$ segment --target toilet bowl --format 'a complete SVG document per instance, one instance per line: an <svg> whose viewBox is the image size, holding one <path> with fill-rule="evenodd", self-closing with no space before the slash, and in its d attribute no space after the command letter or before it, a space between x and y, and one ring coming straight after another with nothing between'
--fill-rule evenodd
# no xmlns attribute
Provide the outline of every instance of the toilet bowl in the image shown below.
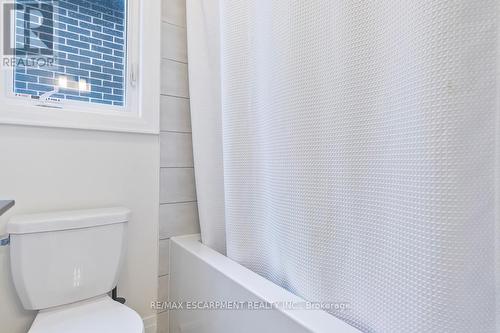
<svg viewBox="0 0 500 333"><path fill-rule="evenodd" d="M127 208L106 208L101 209L70 211L26 215L13 217L7 224L7 230L10 235L11 243L10 255L12 276L17 293L25 309L39 311L28 333L144 333L144 327L140 316L132 309L111 299L108 294L117 284L125 249L125 234L130 212Z"/></svg>

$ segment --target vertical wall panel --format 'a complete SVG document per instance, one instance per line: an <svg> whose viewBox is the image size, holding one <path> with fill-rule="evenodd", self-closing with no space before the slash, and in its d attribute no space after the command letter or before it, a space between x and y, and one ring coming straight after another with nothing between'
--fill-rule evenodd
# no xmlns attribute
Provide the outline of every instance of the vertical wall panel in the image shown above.
<svg viewBox="0 0 500 333"><path fill-rule="evenodd" d="M198 214L193 164L188 73L186 38L185 0L163 0L162 25L162 60L160 144L161 165L160 176L160 232L159 292L158 299L164 302L168 296L169 250L169 238L176 235L199 232ZM157 325L159 333L169 333L169 311L161 311L158 315Z"/></svg>

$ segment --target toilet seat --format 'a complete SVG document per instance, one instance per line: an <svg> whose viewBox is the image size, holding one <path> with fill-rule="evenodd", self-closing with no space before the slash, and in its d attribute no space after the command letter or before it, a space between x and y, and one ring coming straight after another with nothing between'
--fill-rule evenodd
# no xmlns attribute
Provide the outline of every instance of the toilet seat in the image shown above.
<svg viewBox="0 0 500 333"><path fill-rule="evenodd" d="M106 295L84 301L51 309L43 310L38 313L28 333L135 333L144 333L144 328L141 317L133 310L126 306L112 300L109 296Z"/></svg>

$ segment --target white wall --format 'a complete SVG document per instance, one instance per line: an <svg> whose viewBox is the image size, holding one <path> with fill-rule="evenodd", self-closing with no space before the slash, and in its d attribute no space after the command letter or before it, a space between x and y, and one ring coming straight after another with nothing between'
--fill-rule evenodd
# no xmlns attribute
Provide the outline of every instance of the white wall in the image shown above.
<svg viewBox="0 0 500 333"><path fill-rule="evenodd" d="M158 253L159 150L158 136L135 134L0 125L0 198L12 198L16 200L16 206L0 219L0 233L4 231L6 221L14 214L53 210L86 208L121 205L134 211L129 226L128 254L119 285L119 294L127 299L127 305L138 311L143 318L154 315L149 303L157 297ZM26 332L35 314L23 310L15 292L10 276L8 248L0 248L0 322L2 332L17 333Z"/></svg>

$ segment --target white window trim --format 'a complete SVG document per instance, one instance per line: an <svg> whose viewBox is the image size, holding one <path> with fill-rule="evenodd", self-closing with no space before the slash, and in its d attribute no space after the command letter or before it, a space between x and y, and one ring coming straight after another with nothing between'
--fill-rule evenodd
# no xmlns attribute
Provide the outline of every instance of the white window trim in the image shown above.
<svg viewBox="0 0 500 333"><path fill-rule="evenodd" d="M124 132L159 134L160 86L160 60L161 40L160 36L161 26L161 0L128 0L127 63L127 88L126 93L127 99L125 108L113 106L107 107L99 104L62 102L63 109L44 107L21 98L12 98L7 95L6 79L12 79L12 71L0 69L0 124L10 124L34 126L72 128ZM135 87L130 87L132 68L136 79ZM0 23L0 36L3 36L3 28ZM2 5L6 0L0 0Z"/></svg>

